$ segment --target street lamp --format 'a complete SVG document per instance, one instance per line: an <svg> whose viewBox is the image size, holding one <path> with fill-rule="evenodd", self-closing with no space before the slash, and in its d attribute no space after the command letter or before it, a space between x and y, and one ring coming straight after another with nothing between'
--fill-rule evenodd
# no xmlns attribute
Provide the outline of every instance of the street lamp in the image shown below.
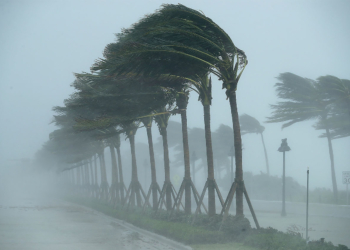
<svg viewBox="0 0 350 250"><path fill-rule="evenodd" d="M233 157L235 156L234 147L233 145L232 145L230 150L228 154L230 156L231 160L231 184L232 184L234 179L233 174Z"/></svg>
<svg viewBox="0 0 350 250"><path fill-rule="evenodd" d="M195 184L195 161L198 159L194 150L192 153L191 159L192 161L192 166L193 180L194 186Z"/></svg>
<svg viewBox="0 0 350 250"><path fill-rule="evenodd" d="M283 139L281 145L278 150L279 152L283 152L283 181L282 198L282 211L281 215L284 216L286 216L285 205L285 152L291 150L287 143L287 138Z"/></svg>

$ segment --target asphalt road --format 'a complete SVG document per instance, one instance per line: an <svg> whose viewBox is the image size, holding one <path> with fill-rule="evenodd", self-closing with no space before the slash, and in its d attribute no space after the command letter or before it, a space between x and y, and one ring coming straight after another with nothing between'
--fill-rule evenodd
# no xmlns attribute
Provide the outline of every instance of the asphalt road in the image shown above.
<svg viewBox="0 0 350 250"><path fill-rule="evenodd" d="M323 204L311 203L309 206L309 231L308 235L310 240L318 240L325 237L325 241L331 241L334 245L341 244L350 247L350 206L339 206ZM296 233L300 233L304 238L306 233L306 203L297 203L287 202L286 207L287 217L281 217L281 209L282 205L280 201L261 201L253 200L252 203L261 227L272 227L284 232L290 231ZM255 226L253 219L247 205L245 203L245 215L250 221L252 226Z"/></svg>
<svg viewBox="0 0 350 250"><path fill-rule="evenodd" d="M14 168L0 169L0 250L7 250L51 250L108 249L128 250L135 249L181 249L175 245L163 239L148 233L144 234L141 230L126 226L121 222L92 210L51 198L56 191L52 186L56 179L55 174L42 176L38 173L34 174L21 168L16 172ZM326 241L332 241L335 245L340 244L350 246L350 206L339 206L319 204L310 204L309 215L309 236L311 240L317 240L324 237ZM252 202L261 227L272 227L285 232L290 231L302 234L305 238L305 203L286 203L287 217L280 217L281 202L261 201L253 200ZM249 210L245 210L245 214L254 226ZM249 208L245 203L245 209Z"/></svg>
<svg viewBox="0 0 350 250"><path fill-rule="evenodd" d="M88 250L107 250L116 249L120 250L151 249L168 250L183 249L176 246L149 234L144 234L138 230L131 229L129 225L125 225L120 221L103 215L90 209L57 200L51 200L47 201L30 198L27 198L16 204L1 204L0 209L0 249L3 250L69 250L77 250L81 249Z"/></svg>
<svg viewBox="0 0 350 250"><path fill-rule="evenodd" d="M54 184L57 179L55 173L49 174L40 172L36 173L25 168L0 168L0 250L81 250L134 250L153 249L166 250L189 249L165 238L137 228L118 220L104 215L91 209L80 206L55 199L58 190Z"/></svg>

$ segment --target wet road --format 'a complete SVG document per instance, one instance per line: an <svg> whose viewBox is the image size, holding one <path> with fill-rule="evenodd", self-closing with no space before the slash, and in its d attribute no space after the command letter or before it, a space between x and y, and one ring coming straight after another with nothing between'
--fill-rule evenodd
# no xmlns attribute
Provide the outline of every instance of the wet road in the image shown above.
<svg viewBox="0 0 350 250"><path fill-rule="evenodd" d="M325 237L325 241L330 241L335 245L341 244L350 247L350 206L345 206L311 203L309 207L309 230L308 235L310 240L318 240ZM300 233L305 239L306 231L306 203L288 202L286 204L287 217L281 217L281 210L282 204L278 201L262 201L254 200L252 201L260 226L263 227L272 227L284 232ZM245 208L245 215L250 221L252 226L255 227L253 219L246 205Z"/></svg>
<svg viewBox="0 0 350 250"><path fill-rule="evenodd" d="M58 192L55 188L56 175L33 173L22 168L18 169L12 168L0 169L0 250L7 250L66 250L115 249L122 250L145 249L161 249L166 250L179 248L160 239L125 227L122 222L89 209L51 198ZM335 245L340 244L350 246L350 206L337 206L317 204L310 204L309 231L310 239L317 240L324 236L326 241L332 241ZM258 201L253 200L253 204L261 227L272 227L285 232L289 230L305 235L305 203L287 203L287 217L280 217L281 202ZM245 213L250 220L253 227L254 223L247 209Z"/></svg>
<svg viewBox="0 0 350 250"><path fill-rule="evenodd" d="M31 199L26 199L21 201L22 205L1 205L0 210L0 249L3 250L57 250L77 250L82 249L87 250L100 249L98 250L111 249L125 250L144 249L157 249L168 250L176 248L158 240L129 229L124 227L123 224L116 220L89 209L56 200L46 201Z"/></svg>
<svg viewBox="0 0 350 250"><path fill-rule="evenodd" d="M128 226L121 221L112 218L87 208L55 199L56 196L59 191L54 184L58 178L55 173L50 174L46 173L34 173L25 168L1 168L0 164L0 250L7 250L118 250L150 249L169 250L180 249L169 241L163 240L162 237L155 236L150 233L143 234L143 232Z"/></svg>

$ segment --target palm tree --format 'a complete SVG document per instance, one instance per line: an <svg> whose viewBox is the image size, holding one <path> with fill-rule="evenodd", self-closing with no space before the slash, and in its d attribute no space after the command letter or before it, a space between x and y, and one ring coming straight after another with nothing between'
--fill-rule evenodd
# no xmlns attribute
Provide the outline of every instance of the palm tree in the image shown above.
<svg viewBox="0 0 350 250"><path fill-rule="evenodd" d="M77 185L81 184L81 189L84 194L89 196L92 195L92 188L90 180L89 160L94 153L95 155L95 141L91 138L90 133L77 133L68 125L72 123L68 113L67 115L59 115L54 117L54 122L62 128L50 133L50 141L45 144L45 146L52 154L56 156L57 165L64 167L60 171L70 170L76 168L77 168Z"/></svg>
<svg viewBox="0 0 350 250"><path fill-rule="evenodd" d="M350 80L344 79L340 79L334 76L326 75L328 76L322 76L317 79L318 86L319 86L321 90L324 94L326 98L332 102L336 109L345 110L346 110L349 116L350 116Z"/></svg>
<svg viewBox="0 0 350 250"><path fill-rule="evenodd" d="M128 189L127 195L127 199L129 194L129 200L128 207L131 203L131 206L135 206L135 199L136 197L137 206L141 208L141 196L142 188L140 183L139 183L137 171L136 153L135 150L135 135L139 125L137 122L126 122L122 124L130 143L131 154L132 160L132 177L130 185Z"/></svg>
<svg viewBox="0 0 350 250"><path fill-rule="evenodd" d="M151 126L152 128L153 117L151 116L149 117L145 117L141 119L142 122L146 128L148 141L150 158L151 174L151 183L148 194L146 199L148 200L150 193L151 191L152 193L152 206L154 210L156 210L158 205L158 192L160 188L157 182L156 171L153 142L152 133Z"/></svg>
<svg viewBox="0 0 350 250"><path fill-rule="evenodd" d="M234 129L236 164L236 180L237 190L236 201L237 205L236 210L236 215L243 215L243 195L244 187L243 180L241 139L236 100L236 91L239 80L248 61L244 52L236 47L228 35L214 22L203 14L199 12L182 5L172 5L168 4L154 14L147 16L136 24L130 29L124 31L118 38L118 43L112 44L107 47L104 54L105 59L98 61L91 70L108 70L110 74L124 74L130 72L145 75L161 75L165 73L169 75L177 75L183 77L191 77L196 70L198 75L202 75L203 71L212 73L221 79L230 103L232 119Z"/></svg>
<svg viewBox="0 0 350 250"><path fill-rule="evenodd" d="M223 166L227 169L226 173L231 173L231 186L234 181L233 174L234 173L233 168L234 149L233 142L234 140L233 135L233 131L232 127L222 124L220 124L219 128L216 129L213 134L213 142L214 158L217 164L216 167L219 171L220 174L221 170L220 167ZM227 164L227 159L228 155L230 157L231 168L229 171Z"/></svg>
<svg viewBox="0 0 350 250"><path fill-rule="evenodd" d="M111 184L109 194L110 192L111 200L112 204L115 205L120 202L119 191L120 186L118 182L118 174L117 159L115 151L115 138L111 137L106 140L110 150L112 166L112 172L111 174L112 178L112 182Z"/></svg>
<svg viewBox="0 0 350 250"><path fill-rule="evenodd" d="M208 188L208 215L212 216L216 214L215 199L215 190L216 190L220 199L222 206L223 202L221 195L214 177L214 162L212 144L212 138L210 124L210 109L212 97L212 93L211 88L212 90L211 77L210 79L207 74L199 77L198 81L192 83L194 89L199 95L199 99L203 105L204 113L205 134L206 146L206 152L208 168L208 178L203 191L201 197L204 197L205 189ZM202 200L200 200L198 207L200 207Z"/></svg>
<svg viewBox="0 0 350 250"><path fill-rule="evenodd" d="M329 127L332 138L335 139L350 136L350 81L346 79L340 79L336 77L327 75L327 76L318 77L317 81L318 85L325 96L325 98L331 102L331 113L326 121L319 121L316 126L316 129L325 129L325 125ZM326 133L320 136L325 137Z"/></svg>
<svg viewBox="0 0 350 250"><path fill-rule="evenodd" d="M116 149L117 153L118 161L119 179L119 185L120 197L122 205L124 205L125 197L124 191L126 190L126 187L124 183L123 172L122 162L120 148L120 133L117 133L115 136L115 141L114 145Z"/></svg>
<svg viewBox="0 0 350 250"><path fill-rule="evenodd" d="M166 208L168 211L172 209L172 202L173 186L171 182L170 175L170 169L169 152L168 148L167 129L168 121L170 117L171 114L168 112L172 109L172 105L171 104L166 108L166 107L160 108L162 109L157 110L158 115L155 116L154 119L159 129L160 134L162 137L163 145L164 165L165 175L165 179L160 199L158 203L161 204L162 200L165 194L166 200Z"/></svg>
<svg viewBox="0 0 350 250"><path fill-rule="evenodd" d="M176 88L177 90L176 103L180 111L181 119L182 136L182 140L184 160L184 176L183 183L180 185L184 187L185 195L185 213L190 215L191 211L191 187L194 192L196 197L196 191L191 179L190 164L189 144L188 139L187 116L187 108L189 96L189 92L185 86L178 84ZM180 188L177 199L179 203L181 198L182 193Z"/></svg>
<svg viewBox="0 0 350 250"><path fill-rule="evenodd" d="M269 175L269 165L267 153L266 148L264 141L263 133L265 129L265 127L261 125L259 121L253 117L246 114L244 114L240 116L241 126L242 135L250 133L253 133L260 134L264 150L266 165L267 174Z"/></svg>
<svg viewBox="0 0 350 250"><path fill-rule="evenodd" d="M267 123L286 122L282 125L282 129L290 126L295 123L314 119L321 122L325 125L326 135L328 143L331 166L331 173L333 188L334 199L337 201L338 195L335 171L334 162L334 157L332 143L332 138L329 126L326 121L331 111L330 101L326 99L324 94L321 90L316 81L298 76L291 73L282 73L277 78L280 82L276 83L275 85L278 97L285 100L274 105L270 105L273 111L272 116L268 117Z"/></svg>
<svg viewBox="0 0 350 250"><path fill-rule="evenodd" d="M137 205L141 207L141 193L148 203L137 177L137 167L135 153L135 147L134 138L137 128L136 124L141 116L147 115L155 109L167 102L169 98L167 93L162 89L146 84L146 79L138 79L130 75L123 77L107 77L103 74L95 75L83 73L85 74L77 74L77 79L74 84L75 88L81 91L78 93L80 98L78 104L88 108L97 114L95 117L81 118L83 115L79 118L80 122L76 126L77 129L107 129L114 126L120 126L126 134L130 142L130 147L132 154L132 182L129 187L126 197L130 197L129 204L134 204L136 194ZM120 190L124 190L124 184L120 184ZM117 148L118 157L120 155Z"/></svg>

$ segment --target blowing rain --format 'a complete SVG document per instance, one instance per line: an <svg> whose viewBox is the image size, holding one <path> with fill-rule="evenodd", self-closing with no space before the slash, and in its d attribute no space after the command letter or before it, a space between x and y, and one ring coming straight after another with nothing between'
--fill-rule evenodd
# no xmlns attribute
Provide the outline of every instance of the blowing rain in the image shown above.
<svg viewBox="0 0 350 250"><path fill-rule="evenodd" d="M349 63L350 22L348 1L297 2L293 1L208 1L186 0L182 2L101 0L97 1L4 1L0 2L0 23L2 34L0 65L0 249L8 250L75 249L180 249L253 250L264 249L317 250L344 250L350 248L350 190L350 86Z"/></svg>

